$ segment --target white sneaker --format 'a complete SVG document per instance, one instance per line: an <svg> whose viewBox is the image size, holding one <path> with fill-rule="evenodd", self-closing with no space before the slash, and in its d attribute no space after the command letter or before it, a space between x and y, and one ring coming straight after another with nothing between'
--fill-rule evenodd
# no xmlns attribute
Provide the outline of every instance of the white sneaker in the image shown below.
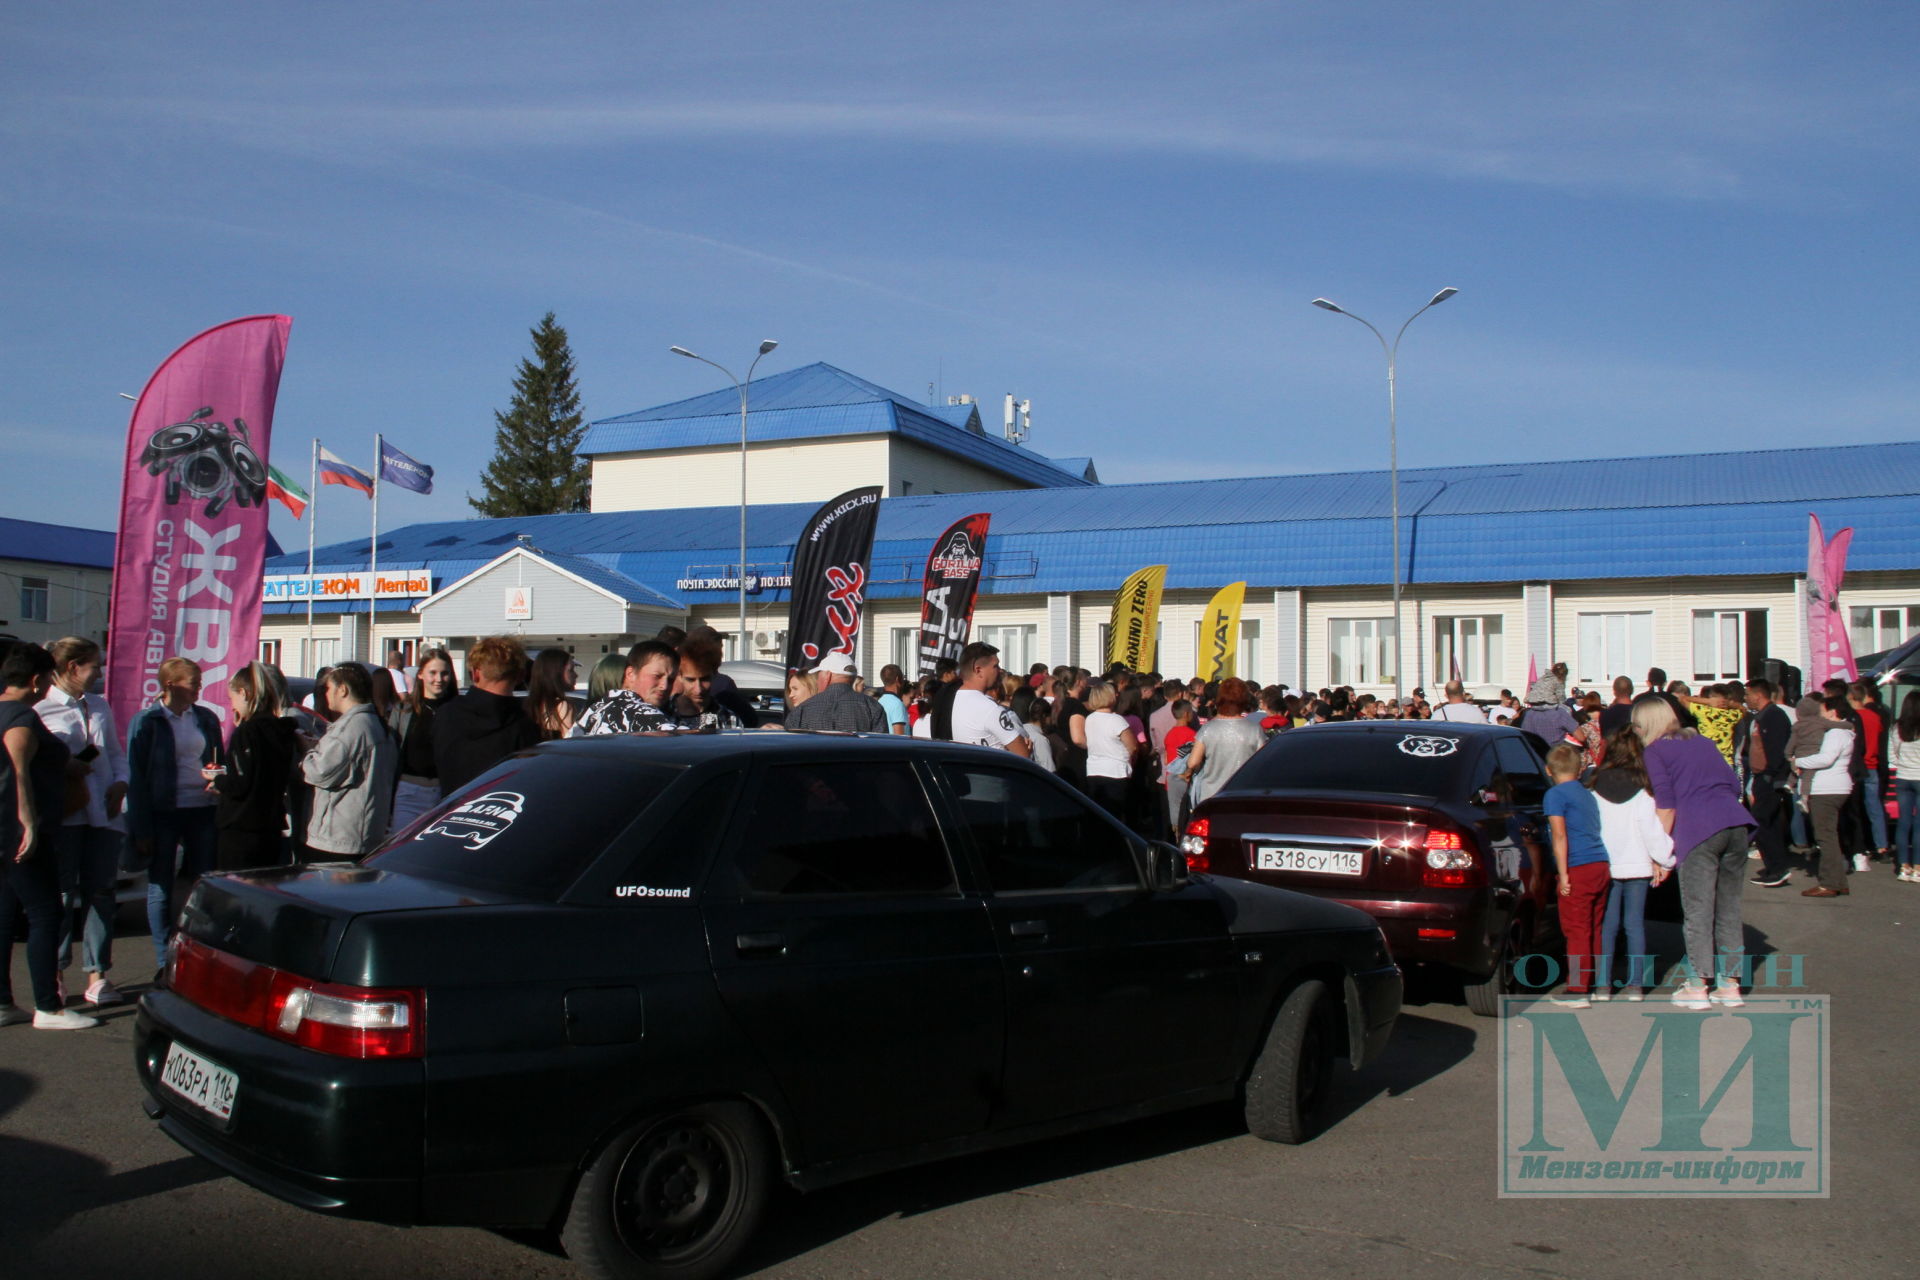
<svg viewBox="0 0 1920 1280"><path fill-rule="evenodd" d="M1558 1007L1573 1009L1586 1009L1591 1007L1588 999L1583 994L1563 992L1550 996L1550 1003Z"/></svg>
<svg viewBox="0 0 1920 1280"><path fill-rule="evenodd" d="M100 1026L100 1020L80 1013L76 1011L64 1009L56 1012L36 1011L33 1016L33 1024L36 1029L71 1030L90 1028Z"/></svg>
<svg viewBox="0 0 1920 1280"><path fill-rule="evenodd" d="M1711 1009L1712 1005L1707 989L1703 984L1683 984L1675 989L1671 997L1672 1003L1681 1008L1702 1011Z"/></svg>
<svg viewBox="0 0 1920 1280"><path fill-rule="evenodd" d="M1750 848L1747 856L1749 860L1762 860L1762 854L1758 848Z"/></svg>
<svg viewBox="0 0 1920 1280"><path fill-rule="evenodd" d="M1897 878L1902 881L1911 881L1915 879L1914 872L1914 867L1910 865L1902 865L1898 873Z"/></svg>
<svg viewBox="0 0 1920 1280"><path fill-rule="evenodd" d="M1611 1001L1613 997L1610 991L1602 989L1596 989L1590 993L1591 1000L1597 1003Z"/></svg>
<svg viewBox="0 0 1920 1280"><path fill-rule="evenodd" d="M0 1026L12 1025L27 1022L31 1018L28 1012L11 1003L0 1004Z"/></svg>
<svg viewBox="0 0 1920 1280"><path fill-rule="evenodd" d="M87 1004L96 1008L124 1003L126 998L104 978L95 978L87 985L84 999Z"/></svg>
<svg viewBox="0 0 1920 1280"><path fill-rule="evenodd" d="M1711 1003L1730 1008L1744 1007L1745 1002L1738 985L1734 983L1723 982L1716 985L1709 995Z"/></svg>
<svg viewBox="0 0 1920 1280"><path fill-rule="evenodd" d="M1863 853L1853 855L1853 870L1857 873L1868 873L1871 868L1869 857Z"/></svg>

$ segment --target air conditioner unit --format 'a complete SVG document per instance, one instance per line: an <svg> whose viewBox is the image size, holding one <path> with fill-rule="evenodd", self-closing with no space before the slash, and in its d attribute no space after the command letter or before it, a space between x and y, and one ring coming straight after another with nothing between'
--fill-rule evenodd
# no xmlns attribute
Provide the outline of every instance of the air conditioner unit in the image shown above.
<svg viewBox="0 0 1920 1280"><path fill-rule="evenodd" d="M780 645L780 633L763 630L753 632L754 647L760 651L772 651L778 649Z"/></svg>

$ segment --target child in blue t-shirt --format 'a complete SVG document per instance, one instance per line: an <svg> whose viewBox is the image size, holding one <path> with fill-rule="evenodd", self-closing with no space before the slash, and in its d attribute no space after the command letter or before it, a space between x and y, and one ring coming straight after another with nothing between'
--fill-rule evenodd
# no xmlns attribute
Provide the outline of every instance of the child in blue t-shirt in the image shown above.
<svg viewBox="0 0 1920 1280"><path fill-rule="evenodd" d="M1573 1008L1589 1008L1598 942L1611 884L1610 863L1602 837L1598 801L1578 780L1585 762L1581 750L1564 742L1548 752L1547 767L1556 784L1546 794L1544 808L1551 831L1554 856L1558 871L1559 917L1568 952L1568 974L1564 992L1552 999L1555 1004Z"/></svg>

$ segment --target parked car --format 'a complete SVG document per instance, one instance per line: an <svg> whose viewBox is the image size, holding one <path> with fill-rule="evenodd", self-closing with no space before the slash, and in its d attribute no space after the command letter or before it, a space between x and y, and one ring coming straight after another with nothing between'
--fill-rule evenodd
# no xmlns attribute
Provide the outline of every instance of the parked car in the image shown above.
<svg viewBox="0 0 1920 1280"><path fill-rule="evenodd" d="M1276 735L1217 793L1198 807L1182 841L1191 870L1292 889L1364 909L1378 921L1399 964L1444 966L1465 975L1467 1002L1476 1015L1497 1016L1502 995L1514 992L1516 959L1558 941L1557 898L1551 844L1541 807L1550 783L1536 737L1508 727L1432 721L1358 721L1311 725Z"/></svg>
<svg viewBox="0 0 1920 1280"><path fill-rule="evenodd" d="M166 986L143 997L135 1036L147 1110L174 1139L261 1190L316 1211L389 1222L556 1230L570 1255L597 1276L709 1276L725 1268L754 1229L775 1179L804 1190L894 1168L1212 1101L1241 1098L1252 1131L1296 1143L1324 1124L1333 1061L1369 1062L1384 1049L1401 1002L1401 980L1378 929L1361 911L1235 879L1187 876L1176 848L1145 843L1052 776L1004 752L885 736L744 733L556 741L506 760L365 861L207 876L185 904Z"/></svg>

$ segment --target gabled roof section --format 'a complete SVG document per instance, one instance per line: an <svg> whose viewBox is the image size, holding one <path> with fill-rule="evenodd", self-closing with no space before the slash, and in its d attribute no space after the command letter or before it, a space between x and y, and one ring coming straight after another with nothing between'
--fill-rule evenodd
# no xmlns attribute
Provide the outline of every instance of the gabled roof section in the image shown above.
<svg viewBox="0 0 1920 1280"><path fill-rule="evenodd" d="M977 405L928 406L824 363L815 364L758 379L750 384L747 431L750 442L881 434L897 435L1037 488L1088 486L1085 468L1064 468L1049 458L983 432ZM578 449L581 456L653 452L735 444L740 440L739 394L731 388L591 423Z"/></svg>
<svg viewBox="0 0 1920 1280"><path fill-rule="evenodd" d="M0 517L0 558L56 564L109 569L115 565L115 533L11 518Z"/></svg>
<svg viewBox="0 0 1920 1280"><path fill-rule="evenodd" d="M519 556L543 565L605 595L624 607L645 605L684 612L685 604L598 562L580 556L547 551L516 545L495 558L459 574L439 590L414 604L415 612L424 609L463 587L478 573L488 571Z"/></svg>

